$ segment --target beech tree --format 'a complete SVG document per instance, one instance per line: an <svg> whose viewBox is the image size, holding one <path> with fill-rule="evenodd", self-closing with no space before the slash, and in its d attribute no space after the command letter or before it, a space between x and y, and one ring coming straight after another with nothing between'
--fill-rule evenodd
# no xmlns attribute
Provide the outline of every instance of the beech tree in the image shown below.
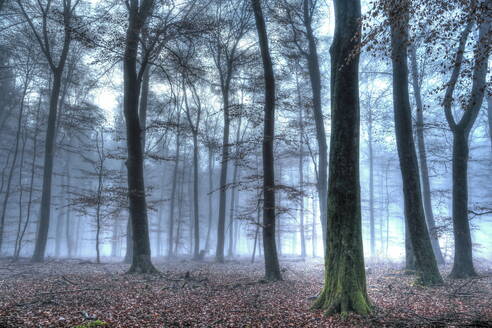
<svg viewBox="0 0 492 328"><path fill-rule="evenodd" d="M275 135L274 129L275 115L275 80L272 61L269 48L266 26L260 0L252 0L252 5L254 13L264 71L265 89L264 123L263 142L262 148L263 154L263 241L265 265L265 278L268 280L282 280L280 271L275 240L275 184L273 146Z"/></svg>
<svg viewBox="0 0 492 328"><path fill-rule="evenodd" d="M80 1L65 0L61 1L61 9L63 25L61 31L50 26L49 14L51 15L53 0L39 1L34 4L18 0L16 2L23 16L30 28L43 54L47 61L51 71L53 80L51 88L48 124L46 132L42 195L39 227L32 261L41 263L44 259L50 221L53 163L55 147L56 126L60 93L63 73L69 52L73 34L72 18L74 17L76 9ZM60 52L56 53L55 48L51 46L53 38L61 43ZM41 31L37 28L40 19Z"/></svg>
<svg viewBox="0 0 492 328"><path fill-rule="evenodd" d="M359 61L361 4L359 0L334 0L335 16L335 32L331 50L331 107L332 113L331 124L328 197L328 206L327 247L325 251L325 280L323 288L313 307L326 310L327 314L355 312L361 314L368 314L372 309L367 295L362 240L359 169L359 126L360 122L358 65Z"/></svg>
<svg viewBox="0 0 492 328"><path fill-rule="evenodd" d="M470 17L461 35L452 68L452 72L446 90L443 102L445 117L453 135L453 169L452 178L453 184L452 207L453 227L455 243L454 262L450 276L454 278L464 278L476 275L473 263L472 244L468 214L468 178L469 136L483 102L486 84L487 66L491 49L490 45L492 40L492 0L488 0L481 2L473 2L470 12ZM467 39L476 23L478 27L478 36L471 76L472 82L472 88L465 105L463 114L458 121L452 113L453 96L462 68Z"/></svg>
<svg viewBox="0 0 492 328"><path fill-rule="evenodd" d="M419 173L412 128L411 113L408 85L407 47L408 37L408 16L410 1L401 1L397 4L393 2L388 4L388 13L391 29L391 50L393 69L393 93L395 129L400 166L403 183L405 217L417 271L421 283L425 285L431 285L443 283L440 275L432 248L426 223L421 194Z"/></svg>
<svg viewBox="0 0 492 328"><path fill-rule="evenodd" d="M124 69L124 112L128 153L126 164L128 173L128 186L129 208L132 232L133 247L132 264L128 273L153 273L157 272L151 261L151 257L147 211L146 194L144 179L143 156L142 129L139 114L139 99L142 77L148 63L144 60L137 71L137 62L138 50L142 29L151 12L154 4L152 0L145 0L140 3L136 0L127 1L128 16L128 27L126 32L125 51L123 59Z"/></svg>

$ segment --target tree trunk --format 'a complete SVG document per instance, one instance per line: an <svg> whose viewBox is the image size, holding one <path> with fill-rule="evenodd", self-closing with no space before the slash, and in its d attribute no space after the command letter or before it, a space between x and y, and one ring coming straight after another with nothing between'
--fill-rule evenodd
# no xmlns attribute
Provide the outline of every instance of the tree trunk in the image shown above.
<svg viewBox="0 0 492 328"><path fill-rule="evenodd" d="M39 99L38 106L36 112L35 129L33 139L33 147L32 152L33 152L31 165L29 193L27 207L26 220L23 228L19 238L18 246L16 254L13 255L16 260L20 255L21 250L22 246L22 242L25 235L25 233L30 222L31 214L32 203L34 190L34 183L36 170L37 148L37 141L39 130L39 117L41 109L41 96Z"/></svg>
<svg viewBox="0 0 492 328"><path fill-rule="evenodd" d="M199 218L199 183L198 179L199 161L198 134L194 132L193 137L193 207L194 223L193 221L194 229L194 245L193 256L195 259L199 259L200 247L200 241Z"/></svg>
<svg viewBox="0 0 492 328"><path fill-rule="evenodd" d="M309 50L307 54L307 59L313 99L313 111L316 128L316 132L318 145L318 179L317 186L319 198L319 204L321 216L320 218L323 235L323 242L325 247L327 219L327 174L327 145L325 128L324 123L324 117L321 104L321 78L316 41L312 27L312 19L309 6L311 1L307 0L303 0L303 20L306 30L306 37L308 42Z"/></svg>
<svg viewBox="0 0 492 328"><path fill-rule="evenodd" d="M469 151L468 140L468 136L464 131L456 129L453 133L453 177L453 202L452 206L453 212L453 227L455 243L454 263L452 271L450 275L456 278L463 278L476 276L476 274L473 263L471 234L468 219L468 183L467 179Z"/></svg>
<svg viewBox="0 0 492 328"><path fill-rule="evenodd" d="M180 142L181 130L179 129L180 119L180 115L181 113L178 107L178 118L177 116L178 130L176 135L175 154L175 160L173 172L173 177L171 191L171 196L169 217L168 232L168 242L167 257L171 259L174 255L173 248L174 221L175 203L176 197L176 193L178 174L179 163L180 153L180 148L181 144ZM178 219L182 219L179 216Z"/></svg>
<svg viewBox="0 0 492 328"><path fill-rule="evenodd" d="M231 191L231 199L229 213L230 211L229 224L229 238L228 253L228 257L233 257L234 255L233 249L234 243L234 228L235 214L236 192L236 187L238 172L238 164L236 159L234 162L233 177ZM237 138L235 142L239 142L239 138ZM239 136L239 133L236 134ZM239 126L238 129L239 132Z"/></svg>
<svg viewBox="0 0 492 328"><path fill-rule="evenodd" d="M408 1L398 5L394 5L389 13L392 20L391 25L392 56L393 72L393 93L396 139L403 185L405 215L413 251L415 256L416 268L420 282L424 285L442 284L442 279L439 272L427 228L421 195L420 182L417 159L413 137L412 121L408 85L407 47ZM402 22L395 21L403 14Z"/></svg>
<svg viewBox="0 0 492 328"><path fill-rule="evenodd" d="M372 136L373 130L372 126L373 122L372 112L372 108L368 108L369 113L368 118L368 139L369 161L369 201L370 223L370 245L371 257L376 257L375 236L375 228L374 205L374 167L373 144Z"/></svg>
<svg viewBox="0 0 492 328"><path fill-rule="evenodd" d="M25 148L27 141L27 132L25 128L23 130L22 139L21 156L20 161L18 181L19 183L19 196L18 200L19 212L18 223L15 243L14 248L14 258L16 257L17 251L19 247L19 242L21 234L23 215L23 197L24 193L23 182L23 171L25 155Z"/></svg>
<svg viewBox="0 0 492 328"><path fill-rule="evenodd" d="M45 145L44 167L40 216L34 252L32 259L33 262L44 262L45 251L48 237L50 219L52 183L53 161L54 157L55 139L57 117L58 103L61 88L62 70L56 69L53 74L53 84L50 97L49 111Z"/></svg>
<svg viewBox="0 0 492 328"><path fill-rule="evenodd" d="M415 46L411 46L410 53L412 76L413 87L416 106L417 120L416 124L417 140L420 168L422 187L422 193L424 204L424 208L427 225L430 235L431 242L435 257L438 264L444 264L444 259L439 244L432 207L430 183L427 161L424 133L424 128L423 105L421 95L418 67L417 63Z"/></svg>
<svg viewBox="0 0 492 328"><path fill-rule="evenodd" d="M223 138L222 147L222 158L220 178L219 203L219 210L217 236L216 261L220 263L224 262L225 227L226 203L226 198L227 190L226 186L229 155L229 134L230 128L229 105L229 86L226 86L222 91L224 118Z"/></svg>
<svg viewBox="0 0 492 328"><path fill-rule="evenodd" d="M71 178L70 169L71 155L69 151L67 154L67 160L65 168L66 183L65 190L65 197L67 197L67 204L65 210L65 234L66 240L67 254L68 258L72 258L73 250L73 240L72 242L73 237L71 231L71 216L70 193Z"/></svg>
<svg viewBox="0 0 492 328"><path fill-rule="evenodd" d="M213 189L213 155L211 147L209 147L208 150L208 182L209 186L208 203L208 223L206 239L205 247L205 251L208 252L210 248L210 237L212 228L213 218L213 207L212 203L213 193L212 195Z"/></svg>
<svg viewBox="0 0 492 328"><path fill-rule="evenodd" d="M129 9L129 24L126 33L126 39L125 54L123 59L124 67L124 114L126 125L126 130L128 154L127 165L128 177L129 209L133 235L133 253L132 264L128 273L153 273L157 271L151 261L151 255L144 178L142 139L142 129L140 124L139 109L140 80L137 71L137 56L140 33L146 19L150 12L153 5L153 0L144 0L140 6L136 0L132 0Z"/></svg>
<svg viewBox="0 0 492 328"><path fill-rule="evenodd" d="M488 121L489 135L491 146L491 152L492 150L492 96L490 93L487 97L487 107Z"/></svg>
<svg viewBox="0 0 492 328"><path fill-rule="evenodd" d="M11 194L10 190L17 160L22 128L22 122L24 109L24 105L30 78L29 80L28 76L25 77L23 92L21 97L20 108L17 124L17 129L15 139L15 143L12 162L7 180L6 188L3 202L1 215L0 222L0 254L2 249L3 243L3 238L7 208L9 203L9 198Z"/></svg>
<svg viewBox="0 0 492 328"><path fill-rule="evenodd" d="M264 71L265 89L264 123L262 151L263 155L263 238L265 269L265 279L271 281L282 280L278 259L275 238L275 221L276 217L275 208L275 186L274 163L274 156L273 152L274 140L275 104L275 81L273 69L273 64L270 55L267 33L260 0L252 0L252 3L259 42Z"/></svg>
<svg viewBox="0 0 492 328"><path fill-rule="evenodd" d="M300 220L300 227L299 225L300 230L301 252L301 257L304 258L306 257L306 243L305 239L304 206L304 160L303 151L304 153L303 144L303 139L302 135L304 132L302 127L301 134L300 138L299 165L299 177L300 207L299 212ZM301 126L303 126L302 108L300 111L299 120Z"/></svg>
<svg viewBox="0 0 492 328"><path fill-rule="evenodd" d="M328 223L327 230L328 242L325 248L325 285L313 307L326 310L327 314L355 312L363 315L370 313L370 305L366 290L365 272L362 239L359 170L359 130L360 118L358 76L359 55L354 55L350 61L346 61L360 43L360 28L361 6L359 0L334 0L335 14L335 33L331 49L331 78L332 120L331 129L328 198Z"/></svg>

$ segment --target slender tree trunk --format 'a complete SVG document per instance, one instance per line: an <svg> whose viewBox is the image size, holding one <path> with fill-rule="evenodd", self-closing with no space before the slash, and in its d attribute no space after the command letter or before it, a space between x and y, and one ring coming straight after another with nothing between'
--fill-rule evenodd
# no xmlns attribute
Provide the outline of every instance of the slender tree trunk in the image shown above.
<svg viewBox="0 0 492 328"><path fill-rule="evenodd" d="M372 108L368 108L369 113L368 122L368 139L369 161L369 201L370 223L370 245L371 257L376 257L375 234L375 228L374 205L374 167L373 144L372 136L373 130L373 125Z"/></svg>
<svg viewBox="0 0 492 328"><path fill-rule="evenodd" d="M7 180L6 188L3 202L1 215L0 222L0 254L2 249L3 243L3 239L5 223L7 209L9 202L9 198L11 194L10 190L18 156L20 139L21 139L22 123L24 108L25 100L30 79L26 75L25 79L23 91L21 98L19 114L17 122L17 129L15 139L15 143L12 162Z"/></svg>
<svg viewBox="0 0 492 328"><path fill-rule="evenodd" d="M425 285L433 285L443 283L439 272L427 228L421 195L420 182L417 159L413 137L411 112L408 85L407 49L408 7L409 3L405 1L391 7L389 15L393 21L403 13L403 22L391 21L392 62L393 66L393 95L396 139L403 185L405 216L415 259L415 263L420 282Z"/></svg>
<svg viewBox="0 0 492 328"><path fill-rule="evenodd" d="M70 196L71 176L70 171L71 155L68 151L65 169L66 182L65 191L65 197L67 198L67 202L65 210L65 232L67 252L68 258L71 258L73 254L73 238L71 230L71 213Z"/></svg>
<svg viewBox="0 0 492 328"><path fill-rule="evenodd" d="M181 227L183 222L182 215L183 206L184 200L184 181L186 169L185 165L185 161L183 161L182 174L181 172L180 179L179 188L177 197L178 199L178 217L176 233L175 246L174 254L177 255L179 254L179 247L181 236Z"/></svg>
<svg viewBox="0 0 492 328"><path fill-rule="evenodd" d="M274 157L273 151L274 139L275 105L275 81L273 69L273 64L270 55L267 33L260 0L252 0L252 3L255 19L261 54L263 63L265 86L264 128L263 133L263 143L262 147L263 153L263 236L265 268L265 278L270 281L282 280L278 259L275 238L275 222L276 218L275 207L275 190Z"/></svg>
<svg viewBox="0 0 492 328"><path fill-rule="evenodd" d="M361 221L359 168L359 132L360 118L358 78L359 55L355 55L347 60L360 43L360 28L361 6L359 0L334 0L335 16L335 33L331 49L331 96L332 120L331 129L328 198L328 223L327 230L328 242L325 248L325 285L313 307L326 310L327 314L355 312L361 314L369 314L370 305L366 290Z"/></svg>
<svg viewBox="0 0 492 328"><path fill-rule="evenodd" d="M101 167L99 168L98 177L97 199L96 214L96 263L100 264L101 263L100 258L100 243L101 221L101 211L102 199L103 177L103 161L100 162Z"/></svg>
<svg viewBox="0 0 492 328"><path fill-rule="evenodd" d="M25 235L25 233L30 222L31 214L32 203L34 190L34 184L36 169L37 149L38 151L37 142L39 130L39 118L41 107L41 96L39 98L38 106L36 112L36 118L35 129L33 139L33 152L31 165L29 193L27 207L26 220L21 234L20 234L17 252L14 256L14 258L19 258L22 246L22 242Z"/></svg>
<svg viewBox="0 0 492 328"><path fill-rule="evenodd" d="M233 257L234 255L233 249L234 243L234 224L235 218L236 187L238 172L238 164L236 159L234 162L233 177L231 191L231 199L229 213L230 211L229 220L229 237L228 252L227 257ZM236 139L238 143L240 139Z"/></svg>
<svg viewBox="0 0 492 328"><path fill-rule="evenodd" d="M322 111L321 98L321 78L316 41L312 27L312 18L310 10L310 0L303 0L303 13L304 17L303 21L306 29L306 36L308 43L309 50L307 54L307 59L313 98L313 112L315 121L318 146L318 181L317 186L319 198L319 204L321 216L321 223L323 235L323 242L325 246L326 237L327 215L327 171L328 163L326 134L324 124L324 116Z"/></svg>
<svg viewBox="0 0 492 328"><path fill-rule="evenodd" d="M316 215L316 208L314 198L312 201L312 254L313 258L317 257L317 237L316 220L317 216Z"/></svg>
<svg viewBox="0 0 492 328"><path fill-rule="evenodd" d="M175 203L177 184L179 163L180 157L180 151L181 141L180 143L181 130L179 129L180 117L180 111L178 107L178 116L177 120L178 124L178 130L176 135L175 154L175 160L173 172L173 177L171 191L171 196L169 217L168 228L168 245L167 254L168 258L172 258L174 256L173 247L174 222ZM178 220L182 219L178 215Z"/></svg>
<svg viewBox="0 0 492 328"><path fill-rule="evenodd" d="M209 147L208 150L208 182L209 186L208 203L208 223L206 239L205 247L205 251L208 252L210 248L210 237L212 228L213 220L213 209L212 205L213 191L213 155L211 147Z"/></svg>
<svg viewBox="0 0 492 328"><path fill-rule="evenodd" d="M53 163L54 155L58 102L61 88L62 70L57 68L53 73L53 84L50 97L49 113L48 118L48 123L46 135L43 178L40 216L34 252L32 259L33 262L43 262L47 243L50 220L52 181Z"/></svg>
<svg viewBox="0 0 492 328"><path fill-rule="evenodd" d="M487 97L487 107L488 121L489 135L491 146L491 151L492 149L492 96L490 93Z"/></svg>
<svg viewBox="0 0 492 328"><path fill-rule="evenodd" d="M194 245L193 256L195 259L199 259L200 247L200 241L199 218L199 176L198 172L199 168L199 159L198 134L194 132L193 137L193 214L194 222L193 220L194 232Z"/></svg>
<svg viewBox="0 0 492 328"><path fill-rule="evenodd" d="M305 227L304 198L304 133L304 120L303 113L304 109L302 106L301 94L298 76L296 73L296 86L298 102L297 103L299 110L298 122L300 131L299 132L299 180L300 202L300 228L301 250L301 257L304 258L306 257Z"/></svg>
<svg viewBox="0 0 492 328"><path fill-rule="evenodd" d="M218 221L217 238L216 257L216 261L220 263L224 262L225 229L226 201L227 190L226 186L229 155L229 134L230 128L229 105L229 86L227 85L222 89L224 123L222 147L222 158L220 178L219 203L219 212Z"/></svg>
<svg viewBox="0 0 492 328"><path fill-rule="evenodd" d="M61 248L63 232L64 207L64 203L63 199L65 195L63 193L63 186L65 178L66 177L62 176L59 178L60 182L60 186L58 189L60 201L61 202L57 205L60 206L56 209L57 215L56 219L55 236L55 257L59 259L61 252Z"/></svg>
<svg viewBox="0 0 492 328"><path fill-rule="evenodd" d="M424 208L426 220L435 257L438 264L444 264L444 259L439 244L432 207L430 181L427 163L427 159L424 132L424 128L423 105L421 95L418 67L417 63L415 46L411 46L410 53L412 77L412 81L416 106L417 120L416 124L417 140L420 168L422 187L422 193L424 204Z"/></svg>
<svg viewBox="0 0 492 328"><path fill-rule="evenodd" d="M18 199L19 213L17 229L16 238L14 248L14 259L16 258L18 247L19 249L19 242L21 234L22 225L23 217L23 197L24 193L23 182L23 172L25 153L25 148L27 141L27 134L25 127L23 130L22 139L21 156L20 161L18 181L19 183L19 197Z"/></svg>

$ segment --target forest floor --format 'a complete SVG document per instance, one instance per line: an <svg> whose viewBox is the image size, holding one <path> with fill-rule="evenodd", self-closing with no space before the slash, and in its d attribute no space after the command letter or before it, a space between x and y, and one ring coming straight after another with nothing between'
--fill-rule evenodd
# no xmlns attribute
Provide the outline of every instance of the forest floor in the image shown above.
<svg viewBox="0 0 492 328"><path fill-rule="evenodd" d="M304 262L294 259L283 259L281 264L284 281L272 283L262 281L263 267L261 263L252 264L248 261L230 261L224 264L178 260L171 262L157 262L156 266L162 272L161 276L131 275L124 274L129 266L118 263L96 264L82 260L57 260L49 259L43 264L32 264L27 259L14 263L7 260L0 260L0 327L245 327L492 327L492 268L480 267L480 277L468 280L446 280L444 286L424 288L414 283L415 277L404 274L397 264L368 264L367 277L368 293L374 308L373 315L366 317L351 315L345 318L338 316L327 317L320 311L310 311L310 306L323 284L323 267L321 260ZM450 269L445 267L441 270L444 274Z"/></svg>

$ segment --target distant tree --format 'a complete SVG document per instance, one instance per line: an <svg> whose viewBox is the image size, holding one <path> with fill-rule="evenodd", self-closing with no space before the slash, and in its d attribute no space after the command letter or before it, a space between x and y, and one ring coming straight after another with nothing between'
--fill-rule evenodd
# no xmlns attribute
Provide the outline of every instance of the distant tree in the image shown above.
<svg viewBox="0 0 492 328"><path fill-rule="evenodd" d="M35 262L43 262L44 258L48 235L50 220L53 164L56 132L57 115L63 74L73 36L73 28L72 24L76 9L81 1L63 0L60 11L61 16L62 32L59 32L60 29L52 26L53 22L49 17L54 9L52 0L48 0L43 5L43 1L37 1L35 5L28 1L15 0L18 6L24 19L26 20L41 50L41 52L46 59L50 68L53 79L51 89L49 111L45 142L44 166L42 194L39 225L34 252L32 259ZM57 47L53 47L53 40L57 40L61 39ZM54 49L61 49L58 54ZM40 24L41 31L37 28Z"/></svg>
<svg viewBox="0 0 492 328"><path fill-rule="evenodd" d="M228 0L220 0L209 6L212 13L212 18L214 27L209 36L209 48L218 77L221 96L222 98L224 125L223 123L222 156L219 187L218 225L217 234L216 262L224 262L225 228L226 212L227 176L229 156L229 142L231 117L230 113L231 109L230 99L231 89L231 85L246 51L240 47L240 42L251 29L251 10L249 10L247 0L234 1Z"/></svg>

